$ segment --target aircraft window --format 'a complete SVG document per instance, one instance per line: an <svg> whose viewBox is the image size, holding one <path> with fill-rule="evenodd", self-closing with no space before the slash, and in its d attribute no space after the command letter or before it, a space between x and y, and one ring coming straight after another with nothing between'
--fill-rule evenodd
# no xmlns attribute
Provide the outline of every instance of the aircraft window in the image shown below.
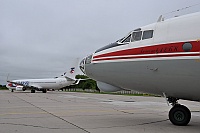
<svg viewBox="0 0 200 133"><path fill-rule="evenodd" d="M131 38L131 33L126 39L121 42L123 43L130 42Z"/></svg>
<svg viewBox="0 0 200 133"><path fill-rule="evenodd" d="M125 38L122 38L118 40L115 42L120 42Z"/></svg>
<svg viewBox="0 0 200 133"><path fill-rule="evenodd" d="M86 62L84 63L89 64L90 64L92 59L92 55L91 55L87 57L86 58Z"/></svg>
<svg viewBox="0 0 200 133"><path fill-rule="evenodd" d="M132 35L132 41L131 39L132 42L141 40L142 32L143 31L138 31L140 32L133 32Z"/></svg>
<svg viewBox="0 0 200 133"><path fill-rule="evenodd" d="M153 36L153 30L146 30L148 31L144 31L143 34L142 40L152 38Z"/></svg>
<svg viewBox="0 0 200 133"><path fill-rule="evenodd" d="M138 28L133 31L141 31L141 28Z"/></svg>

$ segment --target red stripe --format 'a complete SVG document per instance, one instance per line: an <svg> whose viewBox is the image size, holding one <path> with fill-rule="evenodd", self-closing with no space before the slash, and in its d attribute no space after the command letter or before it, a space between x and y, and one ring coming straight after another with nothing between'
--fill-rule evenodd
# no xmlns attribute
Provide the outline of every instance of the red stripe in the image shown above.
<svg viewBox="0 0 200 133"><path fill-rule="evenodd" d="M124 57L110 58L112 57L108 58L99 59L95 59L92 61L103 61L112 60L127 59L139 59L152 58L167 57L178 57L193 56L200 56L200 54L198 53L196 54L179 54L165 55L158 55L144 56L140 56L128 57Z"/></svg>
<svg viewBox="0 0 200 133"><path fill-rule="evenodd" d="M176 43L164 44L149 46L137 48L128 49L124 50L121 50L113 52L103 54L99 55L93 57L93 59L105 57L116 56L120 56L137 55L153 54L158 53L173 53L184 52L183 48L182 48L184 43L186 42L178 42ZM199 52L200 50L200 42L198 41L194 41L189 43L193 44L192 45L192 48L190 52Z"/></svg>

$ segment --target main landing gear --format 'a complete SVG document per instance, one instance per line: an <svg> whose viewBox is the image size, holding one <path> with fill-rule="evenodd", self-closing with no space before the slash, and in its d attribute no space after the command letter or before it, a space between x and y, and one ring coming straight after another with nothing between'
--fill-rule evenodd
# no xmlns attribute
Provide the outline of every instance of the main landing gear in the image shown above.
<svg viewBox="0 0 200 133"><path fill-rule="evenodd" d="M35 90L33 89L32 88L31 93L35 93Z"/></svg>
<svg viewBox="0 0 200 133"><path fill-rule="evenodd" d="M45 93L48 91L45 89L43 89L42 92Z"/></svg>
<svg viewBox="0 0 200 133"><path fill-rule="evenodd" d="M179 99L176 98L168 97L168 102L172 104L172 106L173 106L169 112L169 120L175 125L182 126L186 126L190 121L191 117L191 113L190 111L186 106L178 104L177 100Z"/></svg>
<svg viewBox="0 0 200 133"><path fill-rule="evenodd" d="M39 90L42 91L44 93L48 92L47 91L46 89L41 89L43 90ZM31 93L35 93L35 89L33 89L32 88Z"/></svg>

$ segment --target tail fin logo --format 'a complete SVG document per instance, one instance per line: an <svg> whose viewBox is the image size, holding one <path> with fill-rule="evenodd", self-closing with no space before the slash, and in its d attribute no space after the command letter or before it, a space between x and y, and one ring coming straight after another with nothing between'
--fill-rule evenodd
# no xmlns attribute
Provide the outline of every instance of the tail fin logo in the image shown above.
<svg viewBox="0 0 200 133"><path fill-rule="evenodd" d="M75 67L71 68L71 69L70 73L73 74L75 70Z"/></svg>

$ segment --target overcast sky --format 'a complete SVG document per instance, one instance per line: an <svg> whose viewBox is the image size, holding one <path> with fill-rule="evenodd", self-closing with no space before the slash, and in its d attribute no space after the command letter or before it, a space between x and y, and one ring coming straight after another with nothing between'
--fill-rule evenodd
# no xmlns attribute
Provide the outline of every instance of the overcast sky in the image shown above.
<svg viewBox="0 0 200 133"><path fill-rule="evenodd" d="M0 84L6 84L6 78L8 74L10 74L9 79L38 78L45 78L59 76L70 68L73 61L77 58L81 59L92 53L99 48L115 41L125 36L128 32L141 26L156 22L159 16L166 13L192 5L199 4L200 0L0 0ZM174 13L164 16L169 17L177 15L195 12L199 11L200 5L198 5L183 11Z"/></svg>

